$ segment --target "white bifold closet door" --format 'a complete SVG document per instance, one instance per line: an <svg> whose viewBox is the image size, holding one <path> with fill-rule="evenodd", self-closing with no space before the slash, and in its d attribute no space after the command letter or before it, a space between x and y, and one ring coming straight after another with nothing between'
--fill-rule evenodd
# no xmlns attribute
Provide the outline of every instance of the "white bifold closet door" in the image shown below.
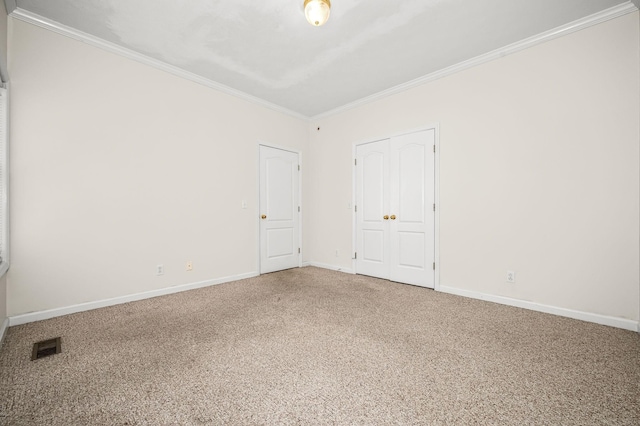
<svg viewBox="0 0 640 426"><path fill-rule="evenodd" d="M430 288L434 287L435 232L434 197L435 131L431 129L356 146L356 236L357 244L356 267L357 273Z"/></svg>

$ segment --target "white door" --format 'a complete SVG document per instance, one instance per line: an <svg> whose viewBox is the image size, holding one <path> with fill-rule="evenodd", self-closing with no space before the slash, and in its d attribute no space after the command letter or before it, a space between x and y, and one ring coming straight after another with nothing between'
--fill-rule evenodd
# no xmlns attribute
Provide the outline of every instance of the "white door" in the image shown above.
<svg viewBox="0 0 640 426"><path fill-rule="evenodd" d="M391 255L391 280L433 288L435 276L433 266L435 256L434 173L435 159L434 155L435 133L433 129L392 138L390 144L391 182L390 225Z"/></svg>
<svg viewBox="0 0 640 426"><path fill-rule="evenodd" d="M356 151L356 233L357 249L356 269L358 273L433 288L435 281L433 266L435 256L434 175L435 158L433 148L435 141L435 130L427 130L357 146Z"/></svg>
<svg viewBox="0 0 640 426"><path fill-rule="evenodd" d="M291 268L298 267L300 258L299 239L300 216L299 207L299 162L297 153L260 145L260 273L266 273Z"/></svg>
<svg viewBox="0 0 640 426"><path fill-rule="evenodd" d="M356 213L357 233L356 237L357 245L356 251L357 273L389 279L390 246L389 229L389 191L390 187L389 170L389 140L375 142L357 146L356 151Z"/></svg>

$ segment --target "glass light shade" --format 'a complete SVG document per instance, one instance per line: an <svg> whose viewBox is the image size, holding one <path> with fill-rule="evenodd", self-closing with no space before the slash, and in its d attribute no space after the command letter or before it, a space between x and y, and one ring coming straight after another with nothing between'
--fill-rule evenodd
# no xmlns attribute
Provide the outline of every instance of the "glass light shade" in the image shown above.
<svg viewBox="0 0 640 426"><path fill-rule="evenodd" d="M330 6L331 8L330 0L305 0L304 4L305 16L309 23L315 26L320 26L324 24L328 19L330 14Z"/></svg>

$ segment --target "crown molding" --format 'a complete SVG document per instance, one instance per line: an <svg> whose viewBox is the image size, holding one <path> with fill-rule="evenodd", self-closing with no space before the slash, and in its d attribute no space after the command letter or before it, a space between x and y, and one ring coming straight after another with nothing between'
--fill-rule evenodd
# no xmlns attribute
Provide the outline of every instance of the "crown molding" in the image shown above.
<svg viewBox="0 0 640 426"><path fill-rule="evenodd" d="M405 91L459 72L546 42L619 17L636 11L640 8L629 1L623 4L607 9L597 13L514 43L451 66L434 72L410 81L390 88L312 117L311 120L326 118ZM640 3L640 0L634 0L635 3Z"/></svg>
<svg viewBox="0 0 640 426"><path fill-rule="evenodd" d="M640 0L633 0L561 26L448 67L382 91L317 115L309 117L254 96L158 60L59 23L22 9L16 7L16 0L5 0L5 4L11 17L52 31L102 49L153 67L252 103L305 121L326 118L405 91L502 57L619 17L637 11Z"/></svg>
<svg viewBox="0 0 640 426"><path fill-rule="evenodd" d="M10 13L11 17L37 26L85 43L101 49L158 69L202 85L269 109L300 119L307 121L309 117L238 90L161 61L78 30L20 8L16 8ZM8 4L12 0L5 0Z"/></svg>

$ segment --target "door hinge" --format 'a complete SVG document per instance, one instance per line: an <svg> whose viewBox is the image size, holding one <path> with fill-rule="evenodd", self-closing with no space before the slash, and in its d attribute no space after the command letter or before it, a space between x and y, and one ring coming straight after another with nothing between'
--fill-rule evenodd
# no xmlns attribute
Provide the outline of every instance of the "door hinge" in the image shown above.
<svg viewBox="0 0 640 426"><path fill-rule="evenodd" d="M436 147L434 144L433 149L434 154L436 151Z"/></svg>
<svg viewBox="0 0 640 426"><path fill-rule="evenodd" d="M355 252L354 255L354 259L357 259L357 252Z"/></svg>
<svg viewBox="0 0 640 426"><path fill-rule="evenodd" d="M358 206L356 205L357 206L353 206L353 207L356 211L357 214L358 212Z"/></svg>
<svg viewBox="0 0 640 426"><path fill-rule="evenodd" d="M298 207L298 212L302 211L301 210L301 208L299 205Z"/></svg>
<svg viewBox="0 0 640 426"><path fill-rule="evenodd" d="M302 170L301 169L300 165L298 165L298 171Z"/></svg>
<svg viewBox="0 0 640 426"><path fill-rule="evenodd" d="M354 165L357 166L357 159L354 159Z"/></svg>
<svg viewBox="0 0 640 426"><path fill-rule="evenodd" d="M434 271L436 267L436 263L434 262L433 262L433 269Z"/></svg>
<svg viewBox="0 0 640 426"><path fill-rule="evenodd" d="M436 209L436 205L434 202L433 206L433 210L435 213Z"/></svg>
<svg viewBox="0 0 640 426"><path fill-rule="evenodd" d="M300 255L301 251L301 248L298 248L298 252Z"/></svg>

